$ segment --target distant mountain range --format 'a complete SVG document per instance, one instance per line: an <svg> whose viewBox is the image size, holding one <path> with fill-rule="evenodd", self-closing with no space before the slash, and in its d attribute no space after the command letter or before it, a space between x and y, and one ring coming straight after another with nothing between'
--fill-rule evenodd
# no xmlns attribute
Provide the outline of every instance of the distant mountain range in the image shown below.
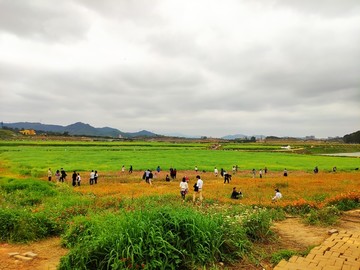
<svg viewBox="0 0 360 270"><path fill-rule="evenodd" d="M17 129L32 129L36 131L50 132L57 133L67 133L70 135L96 136L103 137L110 137L117 138L121 137L125 138L146 137L156 137L161 136L154 133L144 130L137 132L129 133L131 132L123 132L117 129L108 127L96 128L88 124L80 122L75 123L67 126L55 125L51 125L39 123L27 122L19 122L15 123L3 123L2 126Z"/></svg>

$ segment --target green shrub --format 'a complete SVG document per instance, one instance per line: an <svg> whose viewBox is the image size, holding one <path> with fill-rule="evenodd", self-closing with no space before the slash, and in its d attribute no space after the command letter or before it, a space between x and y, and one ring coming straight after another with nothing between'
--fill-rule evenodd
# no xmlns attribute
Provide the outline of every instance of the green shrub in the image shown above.
<svg viewBox="0 0 360 270"><path fill-rule="evenodd" d="M311 225L332 225L336 223L339 217L340 213L339 209L338 209L334 206L329 206L321 209L312 209L309 214L305 217L305 222Z"/></svg>
<svg viewBox="0 0 360 270"><path fill-rule="evenodd" d="M32 213L23 209L16 210L12 209L0 209L0 220L1 240L5 241L18 242L26 242L35 240L47 237L54 234L53 225L51 221L44 214L40 213Z"/></svg>
<svg viewBox="0 0 360 270"><path fill-rule="evenodd" d="M358 208L360 207L360 201L351 199L345 198L331 204L341 211L346 211Z"/></svg>
<svg viewBox="0 0 360 270"><path fill-rule="evenodd" d="M150 269L192 269L196 266L207 265L219 261L230 261L235 258L239 258L243 252L250 249L250 244L240 226L230 227L220 215L204 215L192 209L168 207L157 207L140 211L92 216L91 221L84 218L75 218L73 224L64 235L63 240L66 245L72 248L67 256L61 260L60 269L135 269L139 268Z"/></svg>
<svg viewBox="0 0 360 270"><path fill-rule="evenodd" d="M299 254L295 251L291 250L279 250L271 255L271 257L270 261L273 265L277 265L282 259L288 260L293 256Z"/></svg>
<svg viewBox="0 0 360 270"><path fill-rule="evenodd" d="M266 209L259 208L255 208L254 210L248 212L242 220L242 225L245 231L247 236L253 241L262 241L267 240L270 235L272 235L272 232L270 228L272 224L272 221L270 212Z"/></svg>

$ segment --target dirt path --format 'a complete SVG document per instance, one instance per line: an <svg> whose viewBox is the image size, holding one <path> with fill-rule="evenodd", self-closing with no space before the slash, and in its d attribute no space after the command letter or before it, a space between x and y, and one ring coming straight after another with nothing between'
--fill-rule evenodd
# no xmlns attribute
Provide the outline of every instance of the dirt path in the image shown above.
<svg viewBox="0 0 360 270"><path fill-rule="evenodd" d="M13 270L56 270L57 265L59 264L60 258L66 254L67 250L61 247L60 242L60 238L51 238L28 244L12 244L0 243L0 269ZM18 259L9 256L9 253L14 253L12 252L17 252L21 254L28 252L32 252L38 255L34 259L30 261L25 261Z"/></svg>
<svg viewBox="0 0 360 270"><path fill-rule="evenodd" d="M59 264L60 258L66 254L67 250L61 247L59 238L52 238L29 244L8 244L4 243L0 244L0 269L15 270L56 270L57 265ZM328 232L331 229L336 229L340 231L348 230L355 231L359 231L360 225L360 209L346 212L342 215L340 222L336 225L329 227L322 227L308 226L302 223L299 218L289 218L283 221L274 224L273 229L279 237L279 241L276 245L276 249L289 249L303 252L306 248L319 245L329 237ZM13 251L22 254L29 251L35 253L39 256L30 261L22 261L9 256ZM259 267L239 265L240 266L230 269L264 269ZM267 265L265 265L266 270L272 269Z"/></svg>
<svg viewBox="0 0 360 270"><path fill-rule="evenodd" d="M332 226L326 227L309 226L302 223L299 218L289 218L283 221L274 224L273 230L278 234L279 238L279 245L281 248L302 251L311 246L315 246L321 244L325 239L329 237L328 231L331 229L336 229L339 231L344 231L348 230L355 231L359 231L360 227L360 209L354 210L343 213L340 220L338 224Z"/></svg>

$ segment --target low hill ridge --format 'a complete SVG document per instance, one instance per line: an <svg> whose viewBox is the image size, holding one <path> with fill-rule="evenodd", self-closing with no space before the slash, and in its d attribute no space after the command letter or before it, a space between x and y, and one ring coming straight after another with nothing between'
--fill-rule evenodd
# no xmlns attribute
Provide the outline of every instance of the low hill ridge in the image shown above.
<svg viewBox="0 0 360 270"><path fill-rule="evenodd" d="M65 126L58 125L44 124L37 122L17 122L15 123L3 123L3 126L15 129L33 129L37 131L63 133L67 132L70 135L96 136L105 137L111 137L115 138L122 137L126 138L141 137L156 137L160 135L144 130L137 132L123 132L117 129L109 127L96 128L86 123L78 122Z"/></svg>

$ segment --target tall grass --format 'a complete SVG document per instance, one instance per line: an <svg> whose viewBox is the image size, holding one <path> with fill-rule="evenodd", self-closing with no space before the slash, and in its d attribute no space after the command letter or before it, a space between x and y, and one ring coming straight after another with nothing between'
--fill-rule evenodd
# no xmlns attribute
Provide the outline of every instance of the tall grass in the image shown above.
<svg viewBox="0 0 360 270"><path fill-rule="evenodd" d="M241 227L230 227L220 215L211 216L200 213L191 208L155 207L157 208L118 214L111 214L94 216L90 221L83 218L74 220L73 224L63 237L66 246L73 247L68 255L62 259L60 269L173 269L193 269L197 266L209 265L218 261L230 261L239 257L250 248L250 243Z"/></svg>

